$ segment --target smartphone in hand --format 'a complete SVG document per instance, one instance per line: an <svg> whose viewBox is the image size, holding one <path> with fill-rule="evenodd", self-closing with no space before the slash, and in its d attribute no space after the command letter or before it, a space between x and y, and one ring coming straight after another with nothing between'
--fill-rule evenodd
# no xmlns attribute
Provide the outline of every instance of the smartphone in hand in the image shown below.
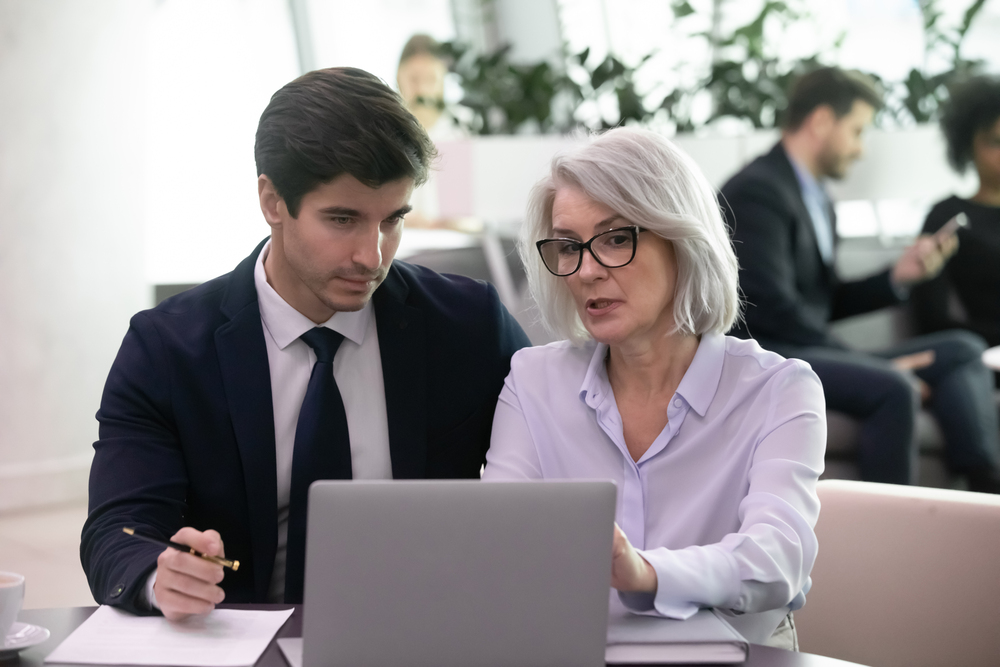
<svg viewBox="0 0 1000 667"><path fill-rule="evenodd" d="M969 223L967 215L963 212L959 213L946 222L938 231L934 233L934 237L939 246L944 242L956 234L959 229L968 227Z"/></svg>

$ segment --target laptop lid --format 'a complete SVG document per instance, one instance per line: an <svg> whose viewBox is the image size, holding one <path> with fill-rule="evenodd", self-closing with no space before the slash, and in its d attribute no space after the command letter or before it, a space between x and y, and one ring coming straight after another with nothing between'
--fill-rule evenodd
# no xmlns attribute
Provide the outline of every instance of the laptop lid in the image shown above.
<svg viewBox="0 0 1000 667"><path fill-rule="evenodd" d="M553 481L486 483L478 481L319 481L310 488L304 599L303 667L421 665L440 667L532 665L585 667L604 664L612 542L616 492L612 482Z"/></svg>

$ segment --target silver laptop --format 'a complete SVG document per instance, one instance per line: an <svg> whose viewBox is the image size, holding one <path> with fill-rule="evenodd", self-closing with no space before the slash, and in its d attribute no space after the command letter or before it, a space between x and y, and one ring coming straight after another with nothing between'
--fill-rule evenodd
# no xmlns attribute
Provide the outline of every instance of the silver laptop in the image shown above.
<svg viewBox="0 0 1000 667"><path fill-rule="evenodd" d="M474 481L315 482L310 488L302 650L302 667L424 665L437 667L502 666L586 667L604 665L612 541L616 494L613 483L572 481L489 483Z"/></svg>

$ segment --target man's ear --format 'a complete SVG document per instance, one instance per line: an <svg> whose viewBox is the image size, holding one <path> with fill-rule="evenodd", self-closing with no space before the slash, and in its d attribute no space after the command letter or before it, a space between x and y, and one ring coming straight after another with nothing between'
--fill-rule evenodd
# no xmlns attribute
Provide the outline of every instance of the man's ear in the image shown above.
<svg viewBox="0 0 1000 667"><path fill-rule="evenodd" d="M266 174L261 174L258 178L258 191L261 210L267 222L273 229L281 226L284 216L287 215L287 210L284 200L278 193L273 183Z"/></svg>
<svg viewBox="0 0 1000 667"><path fill-rule="evenodd" d="M834 110L829 104L821 104L814 109L806 119L806 123L813 135L820 139L825 140L836 124L838 119Z"/></svg>

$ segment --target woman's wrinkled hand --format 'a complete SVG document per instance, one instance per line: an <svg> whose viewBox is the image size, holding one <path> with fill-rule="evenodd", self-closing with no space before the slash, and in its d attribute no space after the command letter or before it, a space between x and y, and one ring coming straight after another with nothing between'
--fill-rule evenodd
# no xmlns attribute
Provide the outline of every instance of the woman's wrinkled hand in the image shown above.
<svg viewBox="0 0 1000 667"><path fill-rule="evenodd" d="M657 576L655 570L638 552L631 544L621 528L615 522L614 529L611 586L616 589L623 592L640 592L655 593L657 589Z"/></svg>

